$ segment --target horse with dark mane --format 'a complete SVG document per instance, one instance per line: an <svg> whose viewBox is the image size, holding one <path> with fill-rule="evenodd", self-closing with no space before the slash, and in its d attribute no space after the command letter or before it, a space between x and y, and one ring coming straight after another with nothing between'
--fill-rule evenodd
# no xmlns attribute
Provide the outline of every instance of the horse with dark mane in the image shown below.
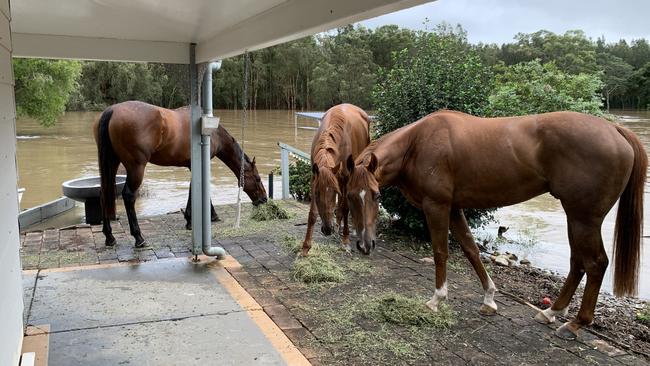
<svg viewBox="0 0 650 366"><path fill-rule="evenodd" d="M349 157L346 165L350 175L347 194L355 227L361 236L356 247L366 255L375 245L375 226L381 187L397 186L410 202L423 210L430 233L435 262L436 290L427 305L436 312L439 302L447 298L446 265L448 254L448 230L457 239L479 278L485 293L480 312L487 315L496 313L497 307L494 298L496 287L483 266L463 212L463 208L489 208L515 204L548 192L560 201L567 216L569 242L571 250L570 271L558 297L551 307L538 313L534 319L544 323L553 323L558 314L566 315L569 303L586 272L587 280L580 309L576 318L559 327L556 334L564 338L576 338L579 328L592 323L599 290L609 262L601 236L601 227L604 217L619 199L614 240L614 295L621 296L636 294L643 220L643 198L648 158L642 144L636 135L627 129L597 117L573 112L559 112L517 117L487 119L451 111L441 111L429 115L416 122L385 135L368 146L356 159Z"/></svg>
<svg viewBox="0 0 650 366"><path fill-rule="evenodd" d="M143 180L145 167L148 162L162 166L173 166L190 168L190 109L186 107L171 110L136 101L128 101L108 107L93 126L95 139L98 149L98 156L101 179L101 202L104 234L106 246L114 246L115 242L109 219L115 216L115 188L115 178L119 164L123 163L127 173L126 183L122 193L130 228L131 235L135 238L135 247L141 247L145 245L138 223L135 211L136 192ZM211 158L216 156L228 166L239 180L242 150L235 139L220 125L211 135ZM267 197L255 164L255 159L251 160L245 155L244 178L244 190L255 205L266 202ZM190 228L191 198L188 198L187 207L184 214L187 221L187 227ZM212 215L213 221L218 217L212 206Z"/></svg>
<svg viewBox="0 0 650 366"><path fill-rule="evenodd" d="M345 197L346 177L344 165L346 157L351 156L355 157L370 143L369 130L369 117L363 110L356 106L349 104L341 104L328 109L313 140L311 152L312 170L311 199L307 229L302 248L302 254L306 256L310 250L313 228L318 214L321 218L321 232L325 235L331 235L334 227L332 217L335 205L336 207L337 227L343 220L343 233L342 244L345 249L349 250L349 238L348 215L349 211ZM337 196L339 197L337 206Z"/></svg>

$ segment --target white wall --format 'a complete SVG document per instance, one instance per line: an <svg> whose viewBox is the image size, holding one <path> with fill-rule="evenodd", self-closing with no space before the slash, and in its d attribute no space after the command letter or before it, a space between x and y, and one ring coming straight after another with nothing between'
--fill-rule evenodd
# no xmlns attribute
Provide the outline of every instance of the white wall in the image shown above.
<svg viewBox="0 0 650 366"><path fill-rule="evenodd" d="M21 267L19 255L19 235L17 217L19 211L17 198L15 116L14 87L11 58L10 14L9 5L9 0L0 0L0 365L18 365L22 343L23 327L22 322L23 306L21 272Z"/></svg>

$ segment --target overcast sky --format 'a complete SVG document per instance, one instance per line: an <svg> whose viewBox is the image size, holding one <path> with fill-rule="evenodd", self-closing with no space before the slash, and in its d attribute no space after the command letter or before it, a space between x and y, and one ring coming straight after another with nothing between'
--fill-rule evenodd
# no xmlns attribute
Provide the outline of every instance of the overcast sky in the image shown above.
<svg viewBox="0 0 650 366"><path fill-rule="evenodd" d="M650 0L474 0L439 0L433 2L361 22L365 26L372 28L386 24L394 24L413 29L424 29L423 23L426 17L431 21L429 27L444 21L453 25L460 24L468 31L468 37L471 42L499 43L510 42L515 34L519 32L529 33L542 29L560 33L573 29L581 29L594 40L603 34L609 43L624 38L628 40L636 38L650 39Z"/></svg>

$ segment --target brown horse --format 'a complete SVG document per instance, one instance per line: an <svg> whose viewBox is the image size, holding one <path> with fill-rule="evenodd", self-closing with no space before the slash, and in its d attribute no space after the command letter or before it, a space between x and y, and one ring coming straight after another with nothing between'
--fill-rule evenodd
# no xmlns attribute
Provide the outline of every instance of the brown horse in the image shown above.
<svg viewBox="0 0 650 366"><path fill-rule="evenodd" d="M128 101L111 106L104 111L94 125L94 134L97 145L101 180L101 201L103 220L103 232L106 238L105 244L112 247L115 243L109 219L115 215L115 190L105 188L115 186L115 177L119 163L123 164L127 172L126 183L122 193L130 228L131 235L136 239L135 246L140 247L145 245L137 220L135 209L136 192L143 180L145 167L148 162L163 166L174 166L190 168L190 109L186 107L171 110L136 101ZM211 136L211 157L217 156L232 170L239 179L241 164L241 149L235 140L221 125ZM266 202L267 197L255 164L255 159L251 160L245 155L244 189L255 205ZM190 198L184 215L190 228ZM213 220L217 214L212 207Z"/></svg>
<svg viewBox="0 0 650 366"><path fill-rule="evenodd" d="M348 195L354 224L361 237L357 244L359 250L368 255L375 242L375 224L378 208L379 188L387 186L398 186L409 201L424 211L431 237L436 271L436 291L427 305L436 312L439 301L447 299L446 264L448 253L447 235L449 228L477 273L485 292L481 313L494 314L498 308L493 298L496 288L483 266L462 209L499 207L518 203L547 192L560 200L567 216L569 241L571 249L570 270L560 295L550 308L538 313L535 318L540 322L551 323L559 313L565 315L571 299L585 272L587 280L581 306L577 317L559 328L556 333L563 338L576 338L579 328L592 322L598 294L608 262L601 236L601 225L605 216L619 198L614 243L614 293L619 296L636 294L643 219L643 196L647 165L647 157L641 142L631 131L594 116L571 112L559 112L519 117L484 119L453 111L440 111L384 136L370 145L354 160L350 157L346 165L350 173Z"/></svg>
<svg viewBox="0 0 650 366"><path fill-rule="evenodd" d="M313 228L318 214L321 218L321 232L325 235L331 235L333 228L332 215L336 205L337 227L343 220L343 235L342 244L345 249L349 251L349 238L348 215L349 211L345 197L346 177L344 165L346 157L350 156L355 157L370 143L369 130L369 119L367 114L359 107L349 104L341 104L328 109L313 140L311 152L312 170L311 201L307 229L301 253L306 256L310 250ZM337 206L337 196L339 197Z"/></svg>

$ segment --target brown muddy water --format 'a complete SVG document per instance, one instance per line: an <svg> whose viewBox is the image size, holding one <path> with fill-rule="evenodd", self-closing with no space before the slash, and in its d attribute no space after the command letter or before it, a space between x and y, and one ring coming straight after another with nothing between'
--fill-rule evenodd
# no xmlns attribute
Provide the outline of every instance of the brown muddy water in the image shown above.
<svg viewBox="0 0 650 366"><path fill-rule="evenodd" d="M53 128L44 128L31 119L17 119L18 148L19 186L26 188L21 205L23 210L61 197L61 183L66 180L87 176L98 175L96 149L92 135L91 127L97 112L68 112ZM527 247L517 244L506 244L501 246L501 250L508 250L531 260L533 265L563 274L568 273L569 253L565 215L558 200L547 194L520 204L500 209L496 215L496 221L478 235L496 236L497 227L501 225L510 227L506 237L515 241L529 243ZM280 156L277 142L281 141L308 152L313 134L313 130L299 129L295 130L293 113L288 111L255 111L250 114L248 127L245 132L244 148L249 156L256 156L261 177L266 182L268 173L280 164ZM178 210L186 204L190 175L187 169L151 165L147 166L141 194L137 201L136 210L140 216L156 215ZM216 204L236 202L236 177L216 157L212 162L212 197ZM633 130L641 139L650 153L650 112L614 111L621 123ZM237 140L241 142L242 111L219 110L214 113L221 118L221 122ZM80 223L83 219L83 209L80 204L75 210L47 222L38 227L57 227ZM640 276L640 294L642 298L650 299L650 251L645 251L642 260L642 272ZM606 217L602 232L605 246L611 258L611 252L615 213L615 209ZM650 202L646 187L645 232L650 236ZM606 291L611 291L611 280L609 270L602 288ZM318 126L314 120L299 119L299 126ZM275 191L276 199L280 194L280 187L276 184ZM118 202L118 208L123 209L123 205ZM644 238L644 245L650 241Z"/></svg>

